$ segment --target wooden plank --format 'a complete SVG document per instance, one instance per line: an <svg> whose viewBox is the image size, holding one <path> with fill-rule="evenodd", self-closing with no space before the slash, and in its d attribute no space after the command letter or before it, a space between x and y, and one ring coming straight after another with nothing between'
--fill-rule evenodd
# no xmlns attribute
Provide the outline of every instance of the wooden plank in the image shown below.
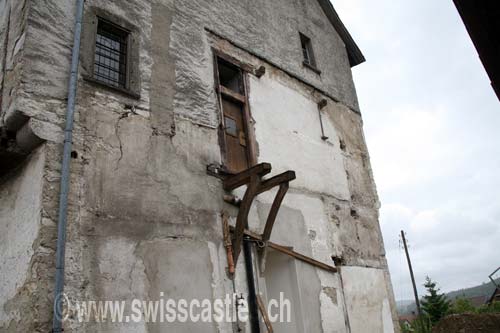
<svg viewBox="0 0 500 333"><path fill-rule="evenodd" d="M249 166L246 147L241 144L239 135L246 136L244 123L242 105L233 101L223 97L222 102L224 114L224 132L226 144L226 154L225 165L228 170L234 173L237 173L248 169ZM225 126L228 126L228 121L232 121L234 133L230 133L229 129Z"/></svg>
<svg viewBox="0 0 500 333"><path fill-rule="evenodd" d="M283 173L266 180L262 182L261 186L260 186L257 194L259 194L269 190L276 186L277 186L283 183L291 181L297 178L294 171L287 171Z"/></svg>
<svg viewBox="0 0 500 333"><path fill-rule="evenodd" d="M265 175L271 172L271 165L268 163L261 163L257 165L239 173L228 177L223 181L223 186L224 190L229 191L233 190L243 185L248 184L252 175L256 175L261 176Z"/></svg>
<svg viewBox="0 0 500 333"><path fill-rule="evenodd" d="M299 260L319 268L331 272L336 273L338 270L334 267L321 262L292 250L288 247L281 245L268 241L267 246L275 250L285 254L293 257ZM249 230L244 230L244 234L257 241L262 241L262 237L259 235ZM234 229L232 226L231 229L234 233Z"/></svg>
<svg viewBox="0 0 500 333"><path fill-rule="evenodd" d="M289 248L274 243L268 242L268 246L273 249L282 253L286 254L295 258L299 260L307 263L322 269L328 271L336 273L338 269L334 267L323 263L307 256L301 254L292 250L287 249Z"/></svg>
<svg viewBox="0 0 500 333"><path fill-rule="evenodd" d="M248 160L251 167L257 164L257 151L256 147L257 145L254 131L254 127L252 125L252 119L249 100L248 99L249 93L248 89L249 85L249 76L247 72L243 76L244 88L245 96L246 100L244 108L244 116L246 129L247 139L247 146Z"/></svg>
<svg viewBox="0 0 500 333"><path fill-rule="evenodd" d="M229 55L218 49L214 48L212 48L213 53L218 57L240 68L244 71L250 73L256 72L255 71L255 66L252 65L248 63L243 62L239 60L234 57Z"/></svg>
<svg viewBox="0 0 500 333"><path fill-rule="evenodd" d="M259 310L260 311L267 329L268 333L272 333L274 332L272 326L270 319L269 319L267 311L263 302L260 296L261 295L256 295L257 302Z"/></svg>
<svg viewBox="0 0 500 333"><path fill-rule="evenodd" d="M262 242L267 242L270 238L271 234L279 209L289 187L288 182L280 184L281 185L276 195L270 210L269 213L264 230L262 237Z"/></svg>
<svg viewBox="0 0 500 333"><path fill-rule="evenodd" d="M219 110L219 118L220 116L218 131L218 142L221 149L221 152L223 164L225 164L227 157L227 145L225 131L224 119L224 115L222 101L222 97L219 90L216 88L220 86L219 70L218 67L218 57L214 51L213 57L214 73L215 90L217 97L217 102Z"/></svg>
<svg viewBox="0 0 500 333"><path fill-rule="evenodd" d="M218 88L219 91L223 96L233 100L242 104L246 103L246 99L245 96L242 95L231 90L227 88L222 85L219 85Z"/></svg>

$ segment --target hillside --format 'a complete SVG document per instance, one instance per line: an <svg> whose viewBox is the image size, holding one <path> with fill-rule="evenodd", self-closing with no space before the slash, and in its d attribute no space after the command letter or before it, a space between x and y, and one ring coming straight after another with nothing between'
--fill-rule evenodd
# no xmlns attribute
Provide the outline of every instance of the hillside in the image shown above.
<svg viewBox="0 0 500 333"><path fill-rule="evenodd" d="M491 282L486 282L479 285L469 288L461 289L457 290L446 293L447 299L452 300L462 297L468 298L477 297L489 297L493 294L495 287ZM416 306L414 301L410 300L402 300L397 302L397 310L400 315L411 314L412 312L416 312ZM500 285L500 278L495 280Z"/></svg>
<svg viewBox="0 0 500 333"><path fill-rule="evenodd" d="M491 282L488 282L474 287L453 291L446 294L448 299L452 300L461 297L466 297L466 298L482 296L491 296L493 293L495 288ZM496 280L497 284L500 284L500 278Z"/></svg>

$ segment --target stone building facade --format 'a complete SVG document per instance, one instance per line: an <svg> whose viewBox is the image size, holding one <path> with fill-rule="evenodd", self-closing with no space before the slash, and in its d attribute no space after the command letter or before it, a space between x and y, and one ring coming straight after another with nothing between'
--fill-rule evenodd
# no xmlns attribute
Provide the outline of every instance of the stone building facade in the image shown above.
<svg viewBox="0 0 500 333"><path fill-rule="evenodd" d="M292 305L291 323L273 323L275 332L399 332L393 294L378 219L379 204L363 133L361 116L350 68L365 60L328 0L85 0L73 136L66 237L65 294L71 305L91 300L99 301L223 299L236 293L252 307L249 286L248 252L240 251L233 277L228 272L228 256L223 230L225 215L234 227L246 187L225 192L222 180L265 161L273 166L268 178L292 169L295 173L277 215L270 241L306 258L301 260L256 241L243 240L250 245L253 287L264 304L282 292ZM67 99L77 0L0 0L0 130L0 332L49 332L52 326L59 192ZM256 332L248 321L225 322L174 322L83 320L72 310L64 321L65 332ZM256 196L248 214L248 230L260 234L266 224L276 192L276 187ZM259 311L260 332L267 332L263 314ZM333 267L334 271L311 264L311 260Z"/></svg>

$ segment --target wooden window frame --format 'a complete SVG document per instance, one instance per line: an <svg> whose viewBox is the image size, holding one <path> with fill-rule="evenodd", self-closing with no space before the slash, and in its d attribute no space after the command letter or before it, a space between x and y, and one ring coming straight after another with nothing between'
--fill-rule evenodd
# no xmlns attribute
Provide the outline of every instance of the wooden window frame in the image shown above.
<svg viewBox="0 0 500 333"><path fill-rule="evenodd" d="M140 99L141 88L140 67L139 69L140 57L140 45L139 43L140 29L122 17L117 15L102 8L94 6L86 6L84 14L84 24L82 28L81 53L80 63L81 67L81 75L86 82L97 87L106 89L110 91L119 93L127 97L135 99ZM102 21L128 33L127 40L127 52L125 79L125 87L108 84L95 78L94 71L95 54L98 22Z"/></svg>
<svg viewBox="0 0 500 333"><path fill-rule="evenodd" d="M310 38L306 35L300 32L299 33L299 37L303 61L302 62L303 66L313 71L320 76L321 72L317 67L317 63L313 46L311 38Z"/></svg>
<svg viewBox="0 0 500 333"><path fill-rule="evenodd" d="M246 150L249 167L255 166L257 163L256 144L255 135L253 130L251 113L248 96L249 94L249 74L255 72L253 67L240 61L233 57L224 53L212 47L214 66L214 80L220 118L219 125L219 143L221 148L222 162L223 166L227 166L227 145L225 137L225 127L224 112L222 106L222 97L227 98L239 103L243 106L243 120L246 137ZM233 91L225 87L220 84L218 66L220 59L239 69L242 77L243 95Z"/></svg>

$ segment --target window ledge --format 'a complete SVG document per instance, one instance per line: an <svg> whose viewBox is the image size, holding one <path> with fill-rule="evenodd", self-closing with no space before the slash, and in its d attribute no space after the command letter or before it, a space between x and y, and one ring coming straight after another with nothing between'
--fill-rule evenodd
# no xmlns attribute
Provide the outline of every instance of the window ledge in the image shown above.
<svg viewBox="0 0 500 333"><path fill-rule="evenodd" d="M129 89L117 87L106 83L96 79L87 75L83 75L84 80L95 85L106 88L113 91L118 92L131 98L139 100L141 95Z"/></svg>
<svg viewBox="0 0 500 333"><path fill-rule="evenodd" d="M321 75L321 70L320 70L314 66L313 66L310 64L304 61L302 62L303 66L311 70L316 73L316 74Z"/></svg>

